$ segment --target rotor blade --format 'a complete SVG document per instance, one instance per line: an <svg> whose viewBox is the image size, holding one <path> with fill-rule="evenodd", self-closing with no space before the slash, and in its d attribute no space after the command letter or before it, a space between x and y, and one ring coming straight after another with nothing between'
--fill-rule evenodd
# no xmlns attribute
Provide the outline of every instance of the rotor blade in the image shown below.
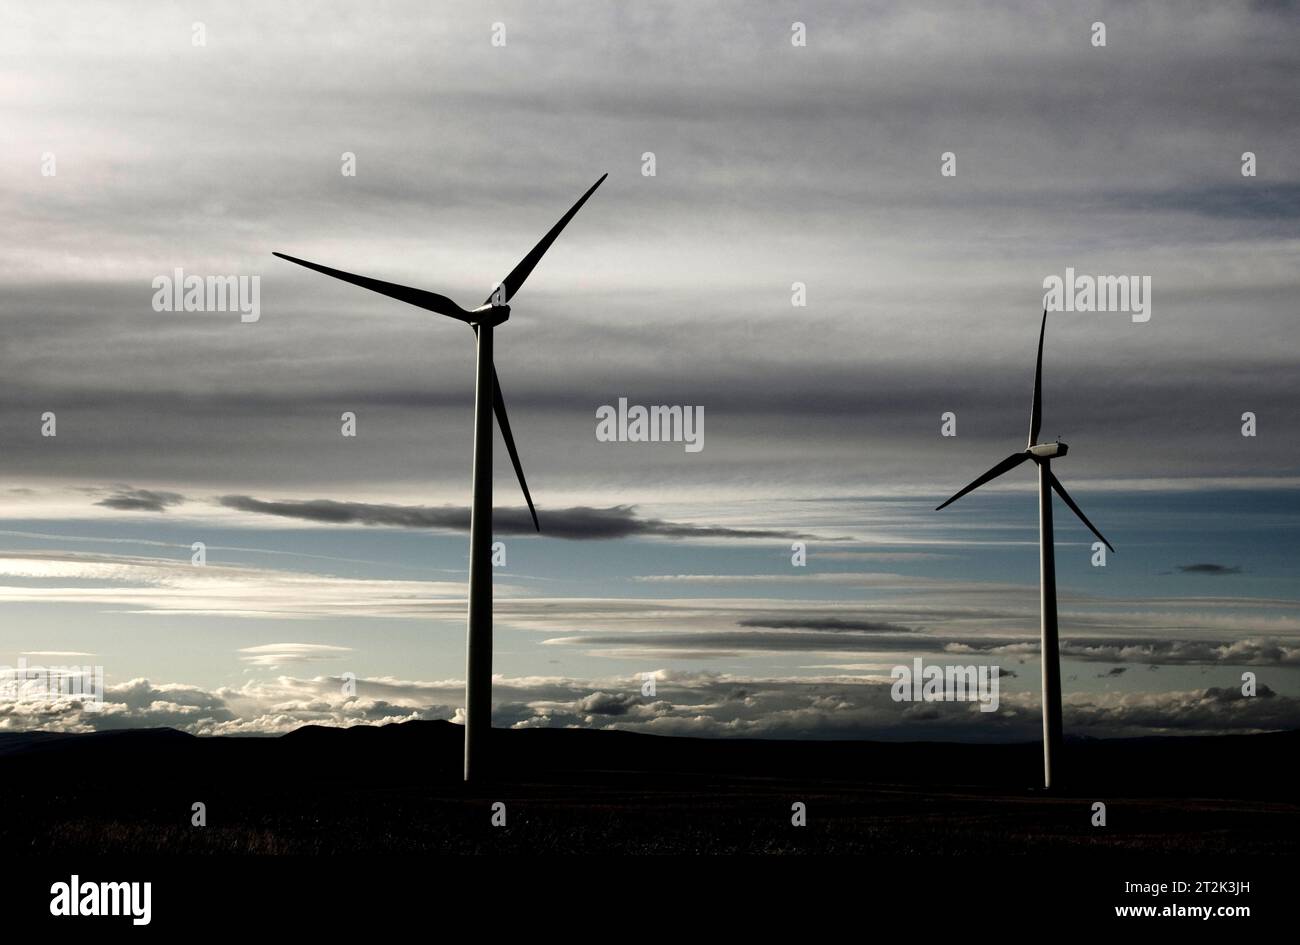
<svg viewBox="0 0 1300 945"><path fill-rule="evenodd" d="M936 510L940 510L980 486L996 478L1029 459L1029 453L1021 452L1012 455L1003 460L936 508Z"/></svg>
<svg viewBox="0 0 1300 945"><path fill-rule="evenodd" d="M486 299L485 304L500 304L509 302L568 223L593 193L607 177L607 172L590 188L523 259L499 285L504 288L504 298L495 298L496 290Z"/></svg>
<svg viewBox="0 0 1300 945"><path fill-rule="evenodd" d="M1102 541L1113 554L1115 550L1099 531L1089 520L1069 495L1054 473L1049 471L1050 481L1052 486L1059 495L1076 515L1098 539Z"/></svg>
<svg viewBox="0 0 1300 945"><path fill-rule="evenodd" d="M494 392L494 412L500 428L512 463L532 517L536 530L540 533L540 524L527 486L511 431L499 380L493 364Z"/></svg>
<svg viewBox="0 0 1300 945"><path fill-rule="evenodd" d="M471 323L471 315L449 298L435 293L378 280L330 268L274 251L275 256L332 277L416 306L431 311Z"/></svg>
<svg viewBox="0 0 1300 945"><path fill-rule="evenodd" d="M1040 332L1032 407L1031 412L1031 425L1028 446L1035 445L1041 429L1042 413L1042 360L1047 312L1045 308Z"/></svg>

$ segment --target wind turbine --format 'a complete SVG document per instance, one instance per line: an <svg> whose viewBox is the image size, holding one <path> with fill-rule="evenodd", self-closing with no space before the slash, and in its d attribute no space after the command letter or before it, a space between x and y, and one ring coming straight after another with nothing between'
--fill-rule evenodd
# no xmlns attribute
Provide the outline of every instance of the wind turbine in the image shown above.
<svg viewBox="0 0 1300 945"><path fill-rule="evenodd" d="M341 271L276 252L277 257L401 301L468 323L474 329L477 339L467 633L466 706L464 753L464 779L482 778L486 760L486 742L491 729L492 635L492 414L496 419L537 531L541 529L517 454L493 360L493 329L507 320L511 310L509 303L560 233L608 175L607 173L594 183L493 291L485 303L469 311L442 295Z"/></svg>
<svg viewBox="0 0 1300 945"><path fill-rule="evenodd" d="M970 492L1027 461L1033 461L1038 467L1040 526L1041 655L1044 767L1044 788L1051 789L1054 779L1054 764L1060 755L1062 743L1062 714L1051 491L1055 490L1089 530L1113 552L1113 547L1083 513L1051 470L1051 459L1066 456L1069 447L1063 442L1037 443L1041 426L1042 404L1042 357L1047 313L1044 309L1039 341L1029 437L1027 448L1006 458L936 508L940 510Z"/></svg>

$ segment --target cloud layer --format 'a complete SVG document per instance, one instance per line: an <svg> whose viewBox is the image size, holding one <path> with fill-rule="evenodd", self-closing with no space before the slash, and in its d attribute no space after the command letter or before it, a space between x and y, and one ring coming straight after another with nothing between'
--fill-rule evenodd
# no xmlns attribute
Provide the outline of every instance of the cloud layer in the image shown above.
<svg viewBox="0 0 1300 945"><path fill-rule="evenodd" d="M981 713L975 703L901 703L891 700L889 683L846 676L786 679L657 671L655 695L645 696L641 677L587 683L558 677L496 678L495 724L517 727L584 727L712 737L946 739L981 741L1032 740L1042 723L1034 693L1004 694L998 713ZM279 734L303 724L357 725L437 718L460 719L460 681L418 682L386 678L359 680L352 696L343 677L279 677L211 691L184 685L156 685L140 678L107 689L105 704L93 711L77 700L8 703L0 707L0 730L92 731L166 726L197 734ZM1256 697L1244 697L1237 689L1211 688L1192 691L1072 696L1065 703L1066 731L1098 737L1172 733L1199 734L1260 732L1294 727L1300 714L1300 701L1262 688Z"/></svg>
<svg viewBox="0 0 1300 945"><path fill-rule="evenodd" d="M0 203L11 230L0 257L6 360L0 375L0 424L13 433L0 457L5 477L157 481L162 489L333 494L333 485L425 486L438 502L462 495L469 471L473 336L461 326L273 259L274 249L477 302L602 171L611 176L532 275L498 341L496 358L529 481L545 505L640 502L655 487L705 499L723 487L836 494L868 488L940 491L986 466L1024 435L1042 279L1065 269L1152 275L1153 319L1140 327L1119 316L1064 313L1051 321L1047 350L1046 431L1071 439L1074 474L1090 480L1297 476L1293 312L1300 219L1299 21L1285 4L1095 5L1076 19L1045 5L964 4L939 16L912 4L825 3L806 13L808 46L790 46L790 13L739 3L664 2L648 10L502 1L510 41L496 49L478 4L393 2L379 19L344 5L227 5L198 48L188 23L128 0L95 9L53 0L9 18L0 46L16 80L0 91L9 146L0 158ZM634 403L704 405L711 419L704 452L689 457L673 444L597 444L594 411L624 395ZM151 279L180 267L191 273L261 276L263 316L255 325L224 314L153 312ZM1242 412L1257 414L1260 434L1242 450ZM958 413L958 438L937 436L942 412ZM58 441L39 435L44 411L59 416ZM1108 23L1108 47L1090 45L1091 20ZM1259 176L1241 177L1242 151L1258 154ZM357 438L338 435L343 411L357 414ZM940 155L957 155L957 177L939 176ZM806 285L808 305L791 307L792 283ZM339 173L343 152L357 156L356 177ZM641 176L645 152L656 153L657 175ZM57 175L39 173L44 153L57 157Z"/></svg>

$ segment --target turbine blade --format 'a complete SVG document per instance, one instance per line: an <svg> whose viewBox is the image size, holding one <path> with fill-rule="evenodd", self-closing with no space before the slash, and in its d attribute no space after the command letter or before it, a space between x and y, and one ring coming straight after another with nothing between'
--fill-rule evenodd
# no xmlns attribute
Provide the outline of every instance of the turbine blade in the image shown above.
<svg viewBox="0 0 1300 945"><path fill-rule="evenodd" d="M1012 455L1003 460L936 508L936 510L940 510L980 486L998 477L1029 459L1029 453L1021 452Z"/></svg>
<svg viewBox="0 0 1300 945"><path fill-rule="evenodd" d="M515 471L534 523L535 529L540 533L540 524L526 482L511 431L499 380L493 364L494 392L494 398L493 409Z"/></svg>
<svg viewBox="0 0 1300 945"><path fill-rule="evenodd" d="M435 293L378 280L330 268L274 251L275 256L326 275L430 311L468 322L472 322L472 316L449 298Z"/></svg>
<svg viewBox="0 0 1300 945"><path fill-rule="evenodd" d="M1033 398L1031 413L1031 425L1028 446L1035 445L1041 429L1042 413L1042 361L1047 311L1044 309L1039 341Z"/></svg>
<svg viewBox="0 0 1300 945"><path fill-rule="evenodd" d="M1075 514L1095 536L1105 544L1113 554L1115 549L1089 520L1069 495L1054 473L1049 471L1050 481L1053 488Z"/></svg>
<svg viewBox="0 0 1300 945"><path fill-rule="evenodd" d="M504 298L494 299L496 291L486 299L485 304L508 303L517 292L555 240L568 223L605 179L609 175L606 173L595 183L551 229L533 249L529 252L500 284L504 289Z"/></svg>

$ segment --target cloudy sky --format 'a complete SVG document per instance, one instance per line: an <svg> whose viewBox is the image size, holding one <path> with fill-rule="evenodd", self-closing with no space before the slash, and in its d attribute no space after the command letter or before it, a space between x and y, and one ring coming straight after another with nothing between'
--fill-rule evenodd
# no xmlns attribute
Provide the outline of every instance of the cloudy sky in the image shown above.
<svg viewBox="0 0 1300 945"><path fill-rule="evenodd" d="M455 717L461 705L474 336L462 325L289 265L272 250L447 295L472 308L601 173L610 175L531 277L498 335L496 361L544 534L531 536L505 452L497 449L497 532L508 558L496 575L496 724L608 726L676 734L971 739L1033 738L1038 730L1036 507L1028 469L936 513L937 503L1024 442L1044 277L1065 272L1151 277L1151 320L1110 312L1053 312L1046 333L1044 438L1070 442L1056 472L1118 551L1095 568L1090 535L1057 504L1067 734L1257 731L1300 725L1300 484L1296 301L1300 278L1300 12L1291 4L476 3L7 3L0 26L0 211L0 664L102 665L108 706L92 714L70 700L0 702L0 729L170 725L197 732L279 732L300 724ZM892 702L888 671L914 659L1001 667L1002 710ZM596 410L619 401L703 407L704 444L598 442ZM175 273L259 277L261 313L155 311L153 280ZM1242 672L1258 674L1259 696L1240 696ZM357 437L340 435L345 411L357 415ZM791 565L794 541L807 544L807 566Z"/></svg>

